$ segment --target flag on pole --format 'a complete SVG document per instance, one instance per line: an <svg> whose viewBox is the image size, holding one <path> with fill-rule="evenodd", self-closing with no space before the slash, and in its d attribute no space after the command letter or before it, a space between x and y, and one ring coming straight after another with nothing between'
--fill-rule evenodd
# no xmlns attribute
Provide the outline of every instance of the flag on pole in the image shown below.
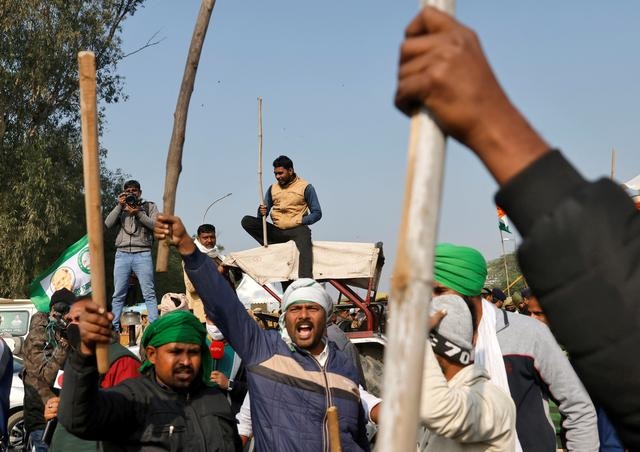
<svg viewBox="0 0 640 452"><path fill-rule="evenodd" d="M33 282L29 285L30 296L31 300L38 310L42 312L48 312L51 294L60 289L65 288L71 291L77 296L83 296L91 293L90 259L87 234L85 236L65 250L51 266L41 274L35 278Z"/></svg>
<svg viewBox="0 0 640 452"><path fill-rule="evenodd" d="M499 229L505 232L510 233L511 233L508 222L506 216L506 215L502 208L498 207L497 208L497 213L499 220Z"/></svg>

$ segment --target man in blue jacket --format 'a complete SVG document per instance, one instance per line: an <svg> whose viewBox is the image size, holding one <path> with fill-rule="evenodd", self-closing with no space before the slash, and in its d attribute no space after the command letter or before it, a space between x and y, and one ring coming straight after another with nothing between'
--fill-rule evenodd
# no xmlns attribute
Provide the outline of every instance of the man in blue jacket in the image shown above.
<svg viewBox="0 0 640 452"><path fill-rule="evenodd" d="M341 444L344 451L356 451L369 450L366 434L366 418L360 401L358 372L353 362L325 337L327 320L334 304L322 286L312 279L304 278L293 282L285 292L282 302L281 332L262 330L248 314L227 282L217 271L212 261L198 250L178 217L159 214L155 229L157 239L170 238L183 258L185 271L203 300L205 312L216 324L246 365L256 450L298 451L303 447L309 451L329 450L328 428L325 414L330 406L337 406Z"/></svg>

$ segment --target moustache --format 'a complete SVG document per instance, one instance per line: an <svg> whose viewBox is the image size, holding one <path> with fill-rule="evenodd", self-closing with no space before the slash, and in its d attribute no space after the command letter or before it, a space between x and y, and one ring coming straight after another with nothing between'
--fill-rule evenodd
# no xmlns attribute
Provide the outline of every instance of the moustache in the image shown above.
<svg viewBox="0 0 640 452"><path fill-rule="evenodd" d="M191 366L180 365L174 368L174 373L195 373L195 371L193 367Z"/></svg>

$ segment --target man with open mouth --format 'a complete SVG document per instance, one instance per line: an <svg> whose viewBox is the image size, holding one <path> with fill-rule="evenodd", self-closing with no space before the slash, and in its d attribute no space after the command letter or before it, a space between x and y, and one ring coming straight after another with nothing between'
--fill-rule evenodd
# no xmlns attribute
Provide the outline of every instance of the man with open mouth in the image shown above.
<svg viewBox="0 0 640 452"><path fill-rule="evenodd" d="M329 451L327 409L331 406L337 407L339 422L339 434L343 452L369 450L366 434L366 415L360 401L360 377L354 362L325 337L327 320L333 309L333 302L322 286L312 279L302 278L295 281L285 291L282 301L282 314L279 320L281 331L264 330L249 316L233 290L217 270L212 261L199 251L179 218L174 216L159 215L154 234L160 241L168 238L182 256L186 273L203 300L205 312L215 323L246 366L249 391L251 398L250 406L256 450L285 452L302 450Z"/></svg>

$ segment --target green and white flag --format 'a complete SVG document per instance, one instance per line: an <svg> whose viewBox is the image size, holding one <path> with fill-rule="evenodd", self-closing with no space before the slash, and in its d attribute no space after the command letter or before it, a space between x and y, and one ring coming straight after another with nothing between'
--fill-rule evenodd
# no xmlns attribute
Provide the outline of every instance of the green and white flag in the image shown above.
<svg viewBox="0 0 640 452"><path fill-rule="evenodd" d="M50 297L56 291L62 288L66 288L78 296L83 296L91 293L90 258L87 234L81 239L65 250L59 258L30 284L29 288L31 300L39 311L44 312L49 312Z"/></svg>

